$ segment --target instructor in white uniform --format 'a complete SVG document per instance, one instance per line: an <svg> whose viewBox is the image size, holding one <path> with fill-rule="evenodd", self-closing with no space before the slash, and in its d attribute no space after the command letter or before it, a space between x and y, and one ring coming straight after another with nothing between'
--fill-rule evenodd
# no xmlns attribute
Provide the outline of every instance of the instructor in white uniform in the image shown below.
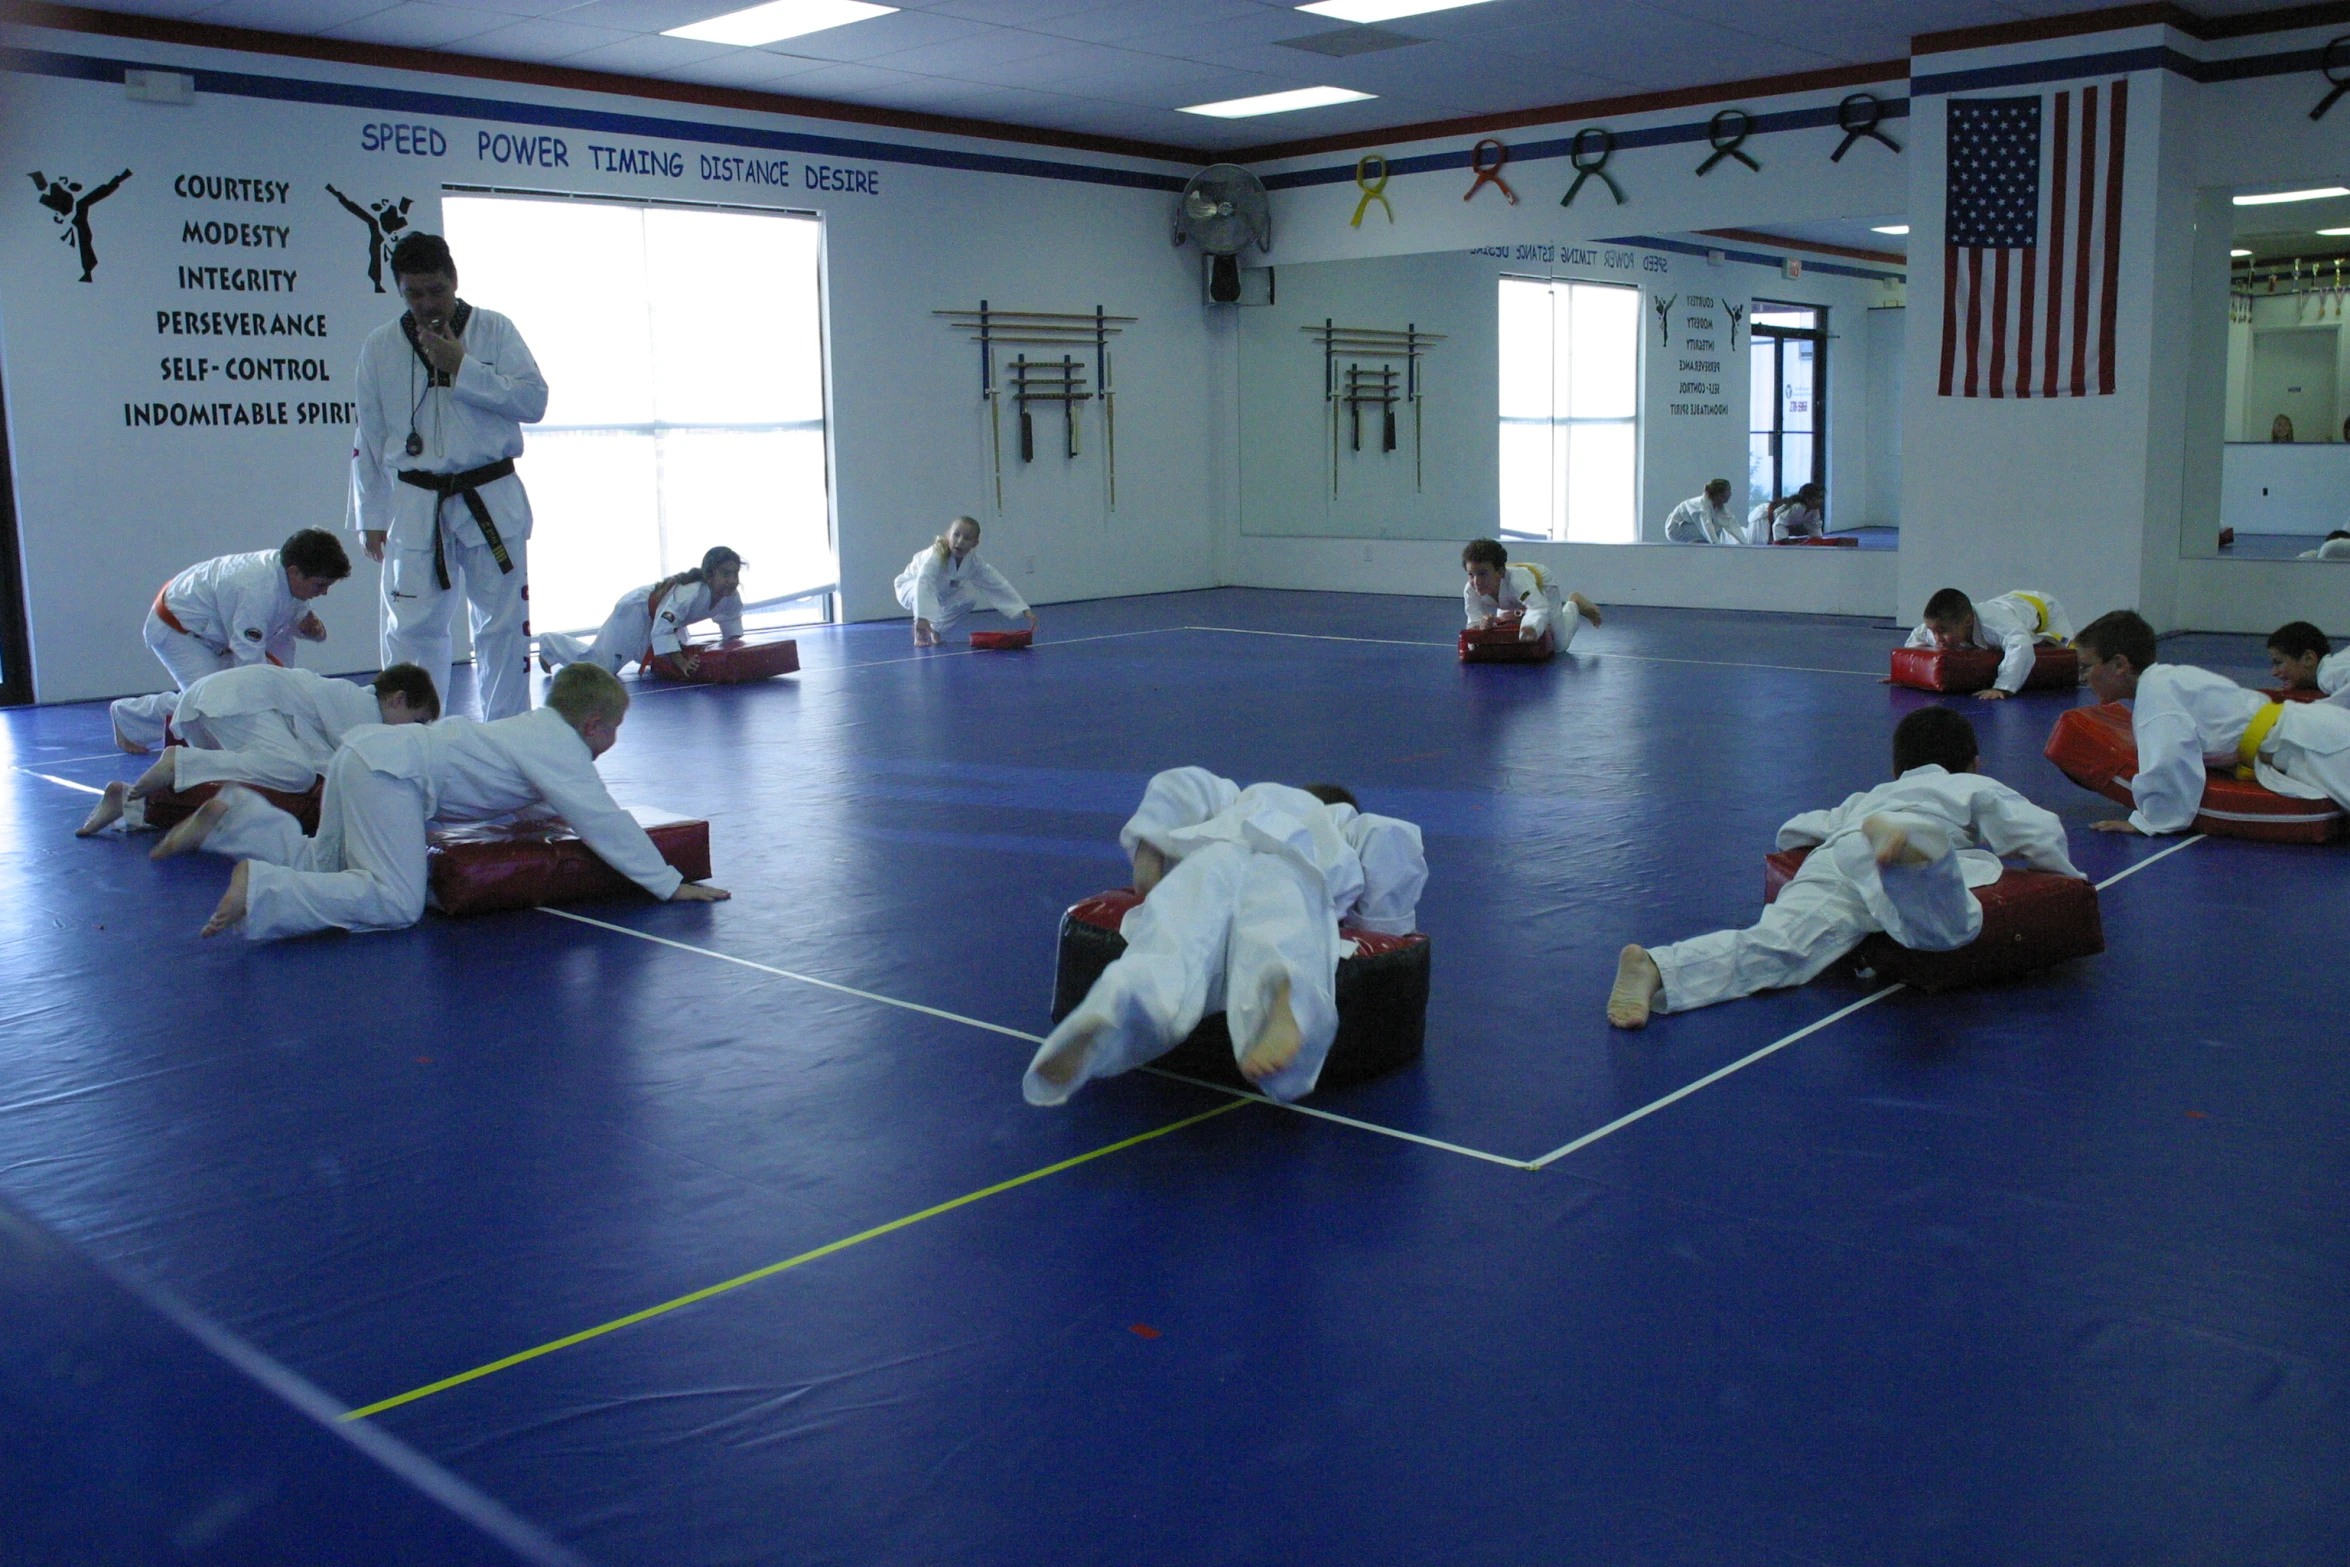
<svg viewBox="0 0 2350 1567"><path fill-rule="evenodd" d="M441 237L415 232L393 249L392 267L408 313L370 334L359 355L352 497L355 522L370 558L384 563L384 662L418 664L445 694L452 657L452 619L460 589L469 605L480 711L487 721L529 710L527 544L533 522L528 497L513 464L524 448L521 426L544 415L548 389L525 343L509 319L458 300L456 264Z"/></svg>

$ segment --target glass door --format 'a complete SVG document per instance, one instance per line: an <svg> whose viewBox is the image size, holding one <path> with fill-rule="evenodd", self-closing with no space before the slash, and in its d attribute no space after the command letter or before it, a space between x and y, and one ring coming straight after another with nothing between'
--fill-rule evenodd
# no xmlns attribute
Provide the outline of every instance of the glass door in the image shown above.
<svg viewBox="0 0 2350 1567"><path fill-rule="evenodd" d="M1824 308L1754 301L1750 346L1751 397L1748 507L1774 503L1810 484L1826 485L1825 412L1827 334Z"/></svg>

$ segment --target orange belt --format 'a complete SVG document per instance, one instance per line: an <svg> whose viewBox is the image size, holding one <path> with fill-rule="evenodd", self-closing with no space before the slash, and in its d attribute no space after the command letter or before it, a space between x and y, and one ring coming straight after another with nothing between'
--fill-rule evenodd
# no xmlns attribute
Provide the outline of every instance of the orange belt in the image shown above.
<svg viewBox="0 0 2350 1567"><path fill-rule="evenodd" d="M153 604L153 613L169 628L183 635L193 635L170 611L167 604L168 582L163 589L159 589Z"/></svg>

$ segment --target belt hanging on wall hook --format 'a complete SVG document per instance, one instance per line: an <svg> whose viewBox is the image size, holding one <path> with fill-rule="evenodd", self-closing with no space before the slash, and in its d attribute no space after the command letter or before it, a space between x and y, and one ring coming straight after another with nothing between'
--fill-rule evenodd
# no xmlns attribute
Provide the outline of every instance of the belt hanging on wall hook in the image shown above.
<svg viewBox="0 0 2350 1567"><path fill-rule="evenodd" d="M1866 91L1850 94L1840 102L1837 112L1839 126L1846 134L1838 147L1831 155L1831 162L1839 162L1858 140L1865 137L1877 140L1898 154L1903 150L1879 127L1884 113L1882 102Z"/></svg>
<svg viewBox="0 0 2350 1567"><path fill-rule="evenodd" d="M1509 158L1507 146L1496 138L1487 137L1478 141L1472 149L1471 166L1477 177L1463 197L1464 201L1471 200L1479 189L1490 183L1499 189L1511 205L1517 205L1519 200L1512 188L1500 175ZM1493 149L1494 159L1489 166L1482 162L1482 154L1489 147Z"/></svg>
<svg viewBox="0 0 2350 1567"><path fill-rule="evenodd" d="M1602 180L1619 206L1625 203L1625 196L1619 185L1605 170L1614 148L1612 132L1600 127L1585 127L1577 132L1570 145L1570 162L1578 174L1559 205L1570 207L1588 179L1596 176Z"/></svg>
<svg viewBox="0 0 2350 1567"><path fill-rule="evenodd" d="M2321 55L2320 70L2332 88L2310 112L2309 117L2312 121L2321 120L2342 96L2350 90L2350 34L2330 40Z"/></svg>
<svg viewBox="0 0 2350 1567"><path fill-rule="evenodd" d="M1696 170L1697 175L1703 177L1725 158L1734 158L1754 172L1761 172L1759 163L1740 149L1752 130L1752 118L1741 109L1729 108L1717 112L1708 123L1708 141L1715 151Z"/></svg>

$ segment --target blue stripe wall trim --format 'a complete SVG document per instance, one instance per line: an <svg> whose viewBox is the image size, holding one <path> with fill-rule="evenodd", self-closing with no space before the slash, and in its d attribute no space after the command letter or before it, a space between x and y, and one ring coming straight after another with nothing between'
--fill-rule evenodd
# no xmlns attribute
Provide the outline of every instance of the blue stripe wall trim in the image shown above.
<svg viewBox="0 0 2350 1567"><path fill-rule="evenodd" d="M193 76L200 93L557 128L861 160L1030 177L1178 193L1185 187L1187 176L766 129L364 85L206 70L154 61L127 61L35 50L0 47L0 71L119 84L126 69L174 69Z"/></svg>
<svg viewBox="0 0 2350 1567"><path fill-rule="evenodd" d="M2199 61L2164 45L2144 48L1913 77L1909 85L1912 96L1925 96L2145 70L2163 70L2203 84L2322 72L2325 50L2319 47L2214 61Z"/></svg>
<svg viewBox="0 0 2350 1567"><path fill-rule="evenodd" d="M1752 136L1839 126L1838 109L1832 105L1814 108L1750 115ZM1687 123L1620 132L1615 135L1615 150L1710 142L1708 123ZM1357 165L1349 164L1265 176L1267 189L1286 189L1353 181ZM1467 169L1468 149L1388 160L1389 175ZM1510 165L1569 158L1574 138L1570 136L1509 147ZM1882 120L1891 121L1906 117L1910 111L1907 98L1880 99ZM1862 145L1875 145L1879 153L1887 150L1863 136Z"/></svg>
<svg viewBox="0 0 2350 1567"><path fill-rule="evenodd" d="M1648 235L1629 235L1598 240L1599 244L1633 246L1701 257L1709 256L1715 250L1721 250L1727 260L1779 269L1782 258L1764 253L1712 246ZM1906 273L1826 262L1818 262L1803 256L1804 271L1881 281L1906 281Z"/></svg>

